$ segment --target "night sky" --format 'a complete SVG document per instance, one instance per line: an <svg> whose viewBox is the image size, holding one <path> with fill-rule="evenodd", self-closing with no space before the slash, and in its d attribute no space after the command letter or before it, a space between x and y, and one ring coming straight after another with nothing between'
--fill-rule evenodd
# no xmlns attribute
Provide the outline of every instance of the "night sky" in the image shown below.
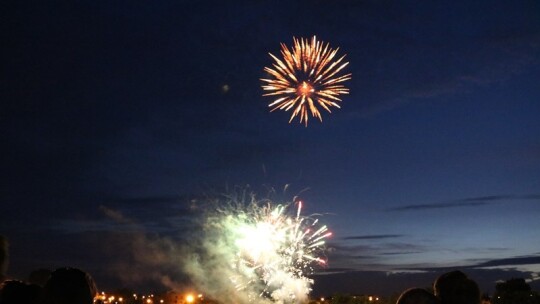
<svg viewBox="0 0 540 304"><path fill-rule="evenodd" d="M540 1L511 1L261 1L5 1L0 7L0 25L2 57L0 85L1 194L0 231L11 243L10 276L23 279L34 269L74 266L91 272L101 290L124 286L137 289L156 288L187 282L174 262L183 256L167 245L184 247L198 237L193 223L213 194L247 188L263 197L271 190L282 201L298 196L305 202L305 213L320 213L334 234L329 243L329 265L315 276L314 294L341 292L391 294L412 286L428 287L439 273L458 268L479 282L483 290L492 292L496 280L524 277L540 290L540 70ZM262 69L273 62L267 52L278 54L280 43L292 44L292 38L315 36L346 54L352 79L345 84L350 90L338 109L323 114L323 123L311 118L308 127L289 120L290 112L268 112L269 98L263 97L260 78L269 77Z"/></svg>

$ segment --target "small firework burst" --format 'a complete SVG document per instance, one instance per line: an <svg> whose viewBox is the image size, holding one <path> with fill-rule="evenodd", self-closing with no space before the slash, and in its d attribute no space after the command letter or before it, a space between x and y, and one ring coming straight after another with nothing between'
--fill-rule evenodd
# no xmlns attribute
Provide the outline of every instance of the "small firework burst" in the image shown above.
<svg viewBox="0 0 540 304"><path fill-rule="evenodd" d="M291 50L281 42L281 48L282 60L270 53L268 54L274 59L273 68L267 67L263 69L274 78L260 80L264 82L262 89L269 92L262 96L274 96L278 98L269 104L271 111L279 110L292 111L289 123L297 116L307 127L308 119L308 111L322 122L322 117L317 105L331 113L330 107L340 108L338 102L342 101L338 96L342 94L348 94L350 90L341 83L351 79L351 74L340 75L341 71L347 66L349 62L343 62L345 55L336 60L334 60L339 49L331 49L328 44L317 40L314 35L310 42L307 38L293 39L294 44Z"/></svg>

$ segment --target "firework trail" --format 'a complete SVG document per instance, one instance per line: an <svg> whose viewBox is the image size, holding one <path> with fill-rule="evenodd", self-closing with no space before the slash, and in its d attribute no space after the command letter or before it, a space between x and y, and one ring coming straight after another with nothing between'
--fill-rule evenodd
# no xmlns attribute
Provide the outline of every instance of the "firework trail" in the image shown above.
<svg viewBox="0 0 540 304"><path fill-rule="evenodd" d="M212 296L226 303L298 303L306 300L314 281L306 276L313 272L313 266L325 264L324 253L325 239L331 235L326 226L319 226L317 219L301 215L302 203L282 205L275 205L269 201L261 202L252 197L248 204L238 204L219 210L212 216L208 216L204 227L205 231L201 241L202 245L199 253L195 259L191 259L189 270L199 287Z"/></svg>
<svg viewBox="0 0 540 304"><path fill-rule="evenodd" d="M307 127L308 120L308 111L322 122L322 116L317 106L323 107L326 111L331 112L330 107L341 108L337 102L341 101L338 95L350 93L348 89L342 83L351 79L351 74L340 75L339 73L347 66L348 62L341 63L346 55L334 60L339 49L331 49L328 44L318 41L314 35L311 40L302 38L298 39L293 38L294 44L291 51L285 44L281 44L282 60L270 53L269 54L275 62L271 64L273 68L267 67L263 69L273 77L269 79L260 79L264 82L262 89L269 92L262 96L275 96L277 99L270 103L271 111L279 110L292 111L289 123L298 115L300 119L300 123L304 122Z"/></svg>

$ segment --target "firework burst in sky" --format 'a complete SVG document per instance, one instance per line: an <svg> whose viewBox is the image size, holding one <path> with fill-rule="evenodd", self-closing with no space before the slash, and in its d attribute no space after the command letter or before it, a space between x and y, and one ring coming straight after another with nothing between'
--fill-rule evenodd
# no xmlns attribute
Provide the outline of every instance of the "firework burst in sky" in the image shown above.
<svg viewBox="0 0 540 304"><path fill-rule="evenodd" d="M321 247L325 242L325 238L331 235L326 226L316 227L318 221L300 215L303 202L298 202L296 216L290 216L287 212L290 207L281 205L273 206L269 204L261 207L255 206L250 207L249 217L239 216L241 220L233 225L232 229L237 237L235 241L235 245L237 252L234 266L238 271L238 275L232 278L238 289L243 289L253 281L263 281L264 287L261 294L267 293L273 298L294 300L298 298L298 293L307 294L312 281L304 276L313 271L312 264L326 264L325 260L318 256L321 252Z"/></svg>
<svg viewBox="0 0 540 304"><path fill-rule="evenodd" d="M269 79L261 79L264 83L262 87L264 91L269 91L262 96L276 96L275 100L269 104L271 111L279 110L292 111L289 123L297 116L307 126L309 116L308 111L322 122L322 117L318 105L331 113L330 107L340 108L338 103L342 100L337 96L350 93L348 89L342 83L351 79L351 74L340 75L349 62L343 62L345 55L335 60L338 49L331 49L328 44L317 40L315 36L310 40L302 38L298 39L293 38L294 44L291 51L285 44L281 43L282 60L270 53L269 54L274 59L273 68L265 67L264 70L273 77Z"/></svg>
<svg viewBox="0 0 540 304"><path fill-rule="evenodd" d="M232 205L221 209L214 215L206 218L203 252L207 259L198 261L192 269L197 269L198 283L205 292L213 293L220 297L227 293L232 299L223 299L228 303L298 303L307 299L314 281L306 276L314 271L314 266L327 264L324 257L325 241L331 234L325 225L320 225L317 218L301 215L302 202L284 205L276 205L269 201L261 202L253 199L249 204Z"/></svg>

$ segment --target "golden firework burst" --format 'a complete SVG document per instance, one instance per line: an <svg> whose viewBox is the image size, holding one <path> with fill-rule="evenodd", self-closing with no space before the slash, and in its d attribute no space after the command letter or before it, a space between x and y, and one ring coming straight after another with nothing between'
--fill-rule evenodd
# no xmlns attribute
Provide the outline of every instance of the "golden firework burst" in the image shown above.
<svg viewBox="0 0 540 304"><path fill-rule="evenodd" d="M322 122L322 117L317 105L331 113L330 107L340 108L338 102L342 101L338 96L342 94L348 94L350 90L341 83L351 79L351 74L340 75L339 73L347 66L348 62L342 63L346 55L334 60L339 49L331 49L328 44L318 40L313 35L311 41L307 38L293 38L294 45L291 50L283 43L281 43L282 60L270 53L268 54L276 61L272 64L273 68L265 67L265 71L274 78L260 80L264 82L262 86L263 90L269 92L262 95L277 97L269 105L271 112L277 110L292 111L289 123L297 116L307 127L308 119L308 111Z"/></svg>

